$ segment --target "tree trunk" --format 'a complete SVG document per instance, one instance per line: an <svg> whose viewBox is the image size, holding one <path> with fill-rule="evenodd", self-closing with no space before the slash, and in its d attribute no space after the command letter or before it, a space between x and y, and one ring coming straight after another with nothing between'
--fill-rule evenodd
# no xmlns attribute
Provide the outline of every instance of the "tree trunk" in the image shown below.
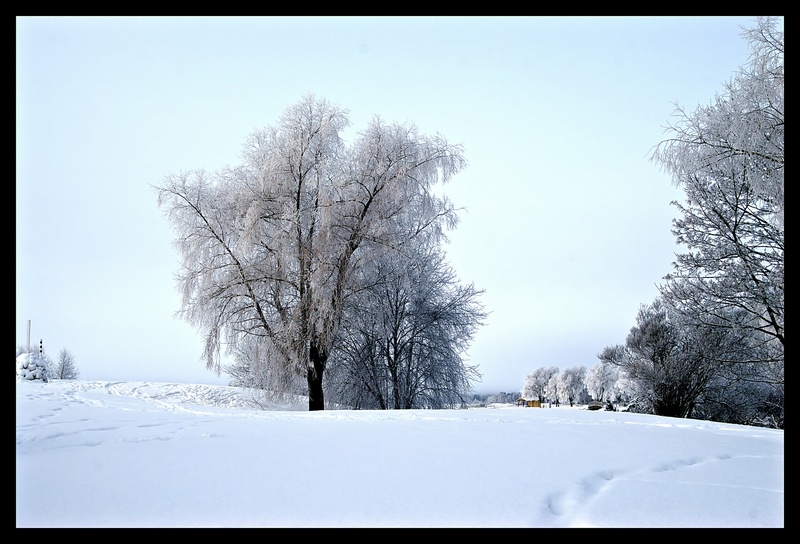
<svg viewBox="0 0 800 544"><path fill-rule="evenodd" d="M323 376L327 358L327 352L319 346L316 339L311 341L309 354L310 364L308 368L307 376L309 400L309 411L313 411L324 410Z"/></svg>

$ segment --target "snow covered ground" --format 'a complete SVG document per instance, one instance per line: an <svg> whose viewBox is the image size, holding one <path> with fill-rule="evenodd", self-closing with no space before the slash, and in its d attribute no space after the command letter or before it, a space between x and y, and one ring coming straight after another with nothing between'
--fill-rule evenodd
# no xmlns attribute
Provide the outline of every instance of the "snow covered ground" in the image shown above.
<svg viewBox="0 0 800 544"><path fill-rule="evenodd" d="M784 527L784 432L780 430L618 412L590 411L580 407L534 408L507 406L463 410L351 411L308 412L305 405L273 405L264 410L253 408L244 389L220 386L179 383L17 380L16 391L16 527Z"/></svg>

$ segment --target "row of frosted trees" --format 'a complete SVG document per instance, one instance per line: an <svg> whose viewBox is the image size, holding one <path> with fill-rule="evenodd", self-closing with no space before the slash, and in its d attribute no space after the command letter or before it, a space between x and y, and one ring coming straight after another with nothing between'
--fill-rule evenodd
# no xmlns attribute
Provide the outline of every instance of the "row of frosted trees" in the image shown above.
<svg viewBox="0 0 800 544"><path fill-rule="evenodd" d="M618 369L612 365L601 363L590 369L584 366L577 366L561 370L557 366L541 367L536 369L526 377L520 393L524 399L537 400L543 405L549 403L554 405L567 404L571 406L578 404L585 404L592 400L610 402L614 404L627 403L629 399L627 384L620 374Z"/></svg>
<svg viewBox="0 0 800 544"><path fill-rule="evenodd" d="M677 107L676 122L667 127L672 137L658 145L651 157L671 175L674 183L685 190L684 203L673 202L680 214L673 222L673 233L684 252L677 254L673 272L665 277L655 301L642 305L624 344L608 346L600 352L597 373L617 373L619 380L610 395L624 394L636 410L660 415L784 427L784 100L783 33L780 19L759 17L755 26L743 32L751 50L749 60L710 105L689 112ZM603 399L608 390L595 390L593 395Z"/></svg>
<svg viewBox="0 0 800 544"><path fill-rule="evenodd" d="M539 400L542 405L582 405L596 400L616 410L621 406L630 411L677 417L688 417L732 423L783 428L783 393L776 394L773 380L763 375L730 374L731 369L712 360L698 367L691 365L666 365L654 364L644 356L638 365L622 365L603 360L588 370L584 365L561 370L554 366L538 368L526 377L521 393L524 398Z"/></svg>

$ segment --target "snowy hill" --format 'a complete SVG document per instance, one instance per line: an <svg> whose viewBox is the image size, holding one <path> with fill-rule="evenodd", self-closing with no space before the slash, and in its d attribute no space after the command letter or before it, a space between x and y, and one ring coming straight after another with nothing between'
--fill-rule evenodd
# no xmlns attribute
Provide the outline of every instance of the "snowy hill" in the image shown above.
<svg viewBox="0 0 800 544"><path fill-rule="evenodd" d="M499 407L494 409L375 411L334 410L308 413L304 404L254 409L246 391L234 387L152 382L55 381L16 380L16 527L784 527L784 431L639 414L568 408Z"/></svg>

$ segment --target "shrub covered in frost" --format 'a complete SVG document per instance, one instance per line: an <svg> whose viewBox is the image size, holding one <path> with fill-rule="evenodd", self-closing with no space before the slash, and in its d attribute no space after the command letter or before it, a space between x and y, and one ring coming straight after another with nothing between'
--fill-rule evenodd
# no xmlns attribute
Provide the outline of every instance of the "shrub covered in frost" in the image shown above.
<svg viewBox="0 0 800 544"><path fill-rule="evenodd" d="M33 353L23 353L16 357L16 375L18 379L37 380L48 381L48 368L46 360Z"/></svg>

